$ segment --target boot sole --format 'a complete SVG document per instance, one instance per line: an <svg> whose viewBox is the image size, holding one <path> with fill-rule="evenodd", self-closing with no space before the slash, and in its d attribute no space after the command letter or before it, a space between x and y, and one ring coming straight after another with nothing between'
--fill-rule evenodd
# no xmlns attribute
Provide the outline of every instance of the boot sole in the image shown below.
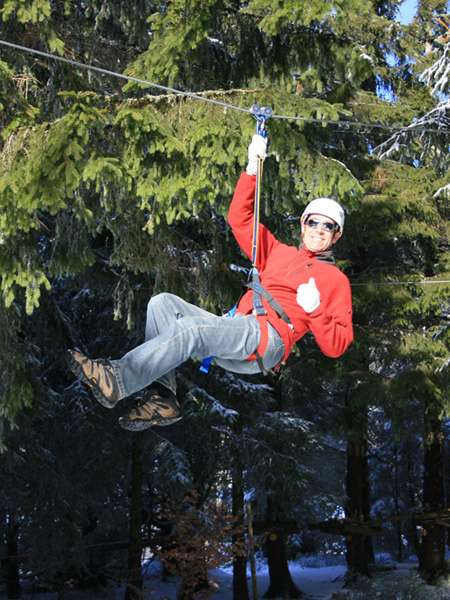
<svg viewBox="0 0 450 600"><path fill-rule="evenodd" d="M114 408L117 403L116 401L111 401L106 398L89 380L85 375L82 369L80 364L75 359L72 354L71 350L67 350L68 357L69 367L74 375L86 385L92 393L97 402L98 402L104 407L110 409Z"/></svg>

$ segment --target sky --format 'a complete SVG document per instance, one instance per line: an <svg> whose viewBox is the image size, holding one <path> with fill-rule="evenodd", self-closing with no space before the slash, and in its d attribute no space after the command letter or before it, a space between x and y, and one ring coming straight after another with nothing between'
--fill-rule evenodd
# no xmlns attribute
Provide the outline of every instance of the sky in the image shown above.
<svg viewBox="0 0 450 600"><path fill-rule="evenodd" d="M398 18L399 21L404 24L407 24L411 22L417 10L418 0L404 0L400 7ZM447 3L447 12L450 11L450 0Z"/></svg>
<svg viewBox="0 0 450 600"><path fill-rule="evenodd" d="M398 19L401 23L406 24L410 23L414 17L417 10L417 4L418 0L404 0L400 7L399 12Z"/></svg>

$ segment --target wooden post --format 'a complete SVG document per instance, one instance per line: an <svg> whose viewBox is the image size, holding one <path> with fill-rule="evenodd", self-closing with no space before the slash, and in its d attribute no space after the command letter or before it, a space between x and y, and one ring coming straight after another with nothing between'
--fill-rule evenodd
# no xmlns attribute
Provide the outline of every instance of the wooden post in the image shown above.
<svg viewBox="0 0 450 600"><path fill-rule="evenodd" d="M127 570L127 580L124 600L140 600L143 596L143 582L141 568L142 542L141 537L142 515L142 494L143 472L143 432L133 433L131 440L131 475L129 495L129 536Z"/></svg>
<svg viewBox="0 0 450 600"><path fill-rule="evenodd" d="M256 565L254 549L253 521L253 519L251 504L250 502L246 503L247 521L248 534L249 544L249 558L251 570L252 586L252 594L253 600L258 600L257 576L256 575Z"/></svg>

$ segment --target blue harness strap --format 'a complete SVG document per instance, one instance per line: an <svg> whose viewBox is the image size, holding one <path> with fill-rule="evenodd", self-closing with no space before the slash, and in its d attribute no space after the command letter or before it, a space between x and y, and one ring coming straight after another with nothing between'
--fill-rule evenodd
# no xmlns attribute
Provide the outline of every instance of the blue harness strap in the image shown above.
<svg viewBox="0 0 450 600"><path fill-rule="evenodd" d="M209 356L204 358L201 362L199 369L201 372L206 374L209 372L212 362L214 358L213 356ZM237 304L236 304L223 316L227 317L231 317L230 318L235 316L237 308Z"/></svg>

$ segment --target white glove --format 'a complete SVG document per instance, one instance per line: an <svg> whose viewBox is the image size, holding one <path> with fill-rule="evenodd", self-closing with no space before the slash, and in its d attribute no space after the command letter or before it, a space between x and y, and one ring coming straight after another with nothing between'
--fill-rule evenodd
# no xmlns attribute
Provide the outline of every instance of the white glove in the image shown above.
<svg viewBox="0 0 450 600"><path fill-rule="evenodd" d="M248 164L246 170L247 174L252 175L256 175L257 171L257 167L258 157L263 160L266 158L267 140L260 135L255 134L248 148Z"/></svg>
<svg viewBox="0 0 450 600"><path fill-rule="evenodd" d="M316 286L315 278L311 277L307 284L302 284L298 286L297 291L297 296L296 298L297 302L303 309L306 313L310 313L319 307L320 303L320 293Z"/></svg>

